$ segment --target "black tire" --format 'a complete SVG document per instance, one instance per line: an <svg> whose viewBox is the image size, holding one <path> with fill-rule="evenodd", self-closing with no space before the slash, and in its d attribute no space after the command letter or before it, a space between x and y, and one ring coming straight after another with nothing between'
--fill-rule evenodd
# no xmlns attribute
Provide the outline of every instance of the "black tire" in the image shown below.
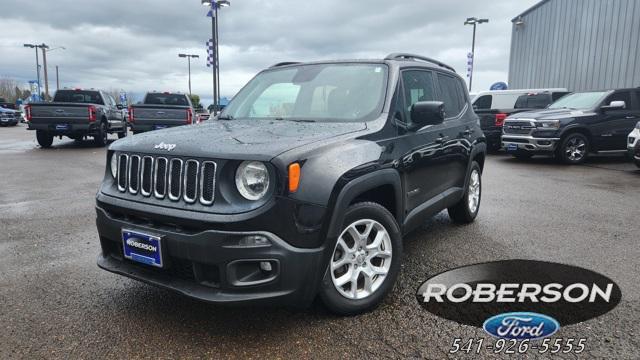
<svg viewBox="0 0 640 360"><path fill-rule="evenodd" d="M118 135L118 139L121 139L126 137L128 133L128 130L126 126L124 126L122 131L117 134Z"/></svg>
<svg viewBox="0 0 640 360"><path fill-rule="evenodd" d="M325 305L331 312L341 315L354 315L363 313L374 309L392 289L399 273L402 256L402 237L399 226L391 213L381 205L371 202L362 202L350 206L345 214L342 226L341 237L349 226L359 221L372 220L383 227L388 235L388 242L391 248L391 254L389 267L385 277L381 279L377 288L364 298L356 299L349 298L339 292L333 282L331 267L338 250L338 244L334 245L334 250L327 265L320 289L320 297ZM364 265L359 265L361 269L373 269L373 260L377 260L375 266L384 266L387 260L378 261L378 257L370 260L363 260ZM367 241L367 245L378 233L378 229L374 235L372 230ZM355 262L366 257L352 255ZM358 269L358 265L344 265L352 269ZM355 283L359 285L360 272ZM374 275L373 282L380 275ZM354 251L358 245L354 242ZM342 256L349 256L345 252ZM356 292L359 291L356 284Z"/></svg>
<svg viewBox="0 0 640 360"><path fill-rule="evenodd" d="M460 224L467 224L473 222L479 211L481 202L482 188L482 173L479 165L475 160L472 164L467 181L466 189L462 198L457 204L447 209L449 215L453 222ZM471 208L470 199L475 194L477 195L477 199L475 203L475 209ZM474 174L477 174L477 184L475 183ZM474 192L477 186L477 193Z"/></svg>
<svg viewBox="0 0 640 360"><path fill-rule="evenodd" d="M41 130L37 130L36 133L36 138L39 145L43 148L50 148L53 142L53 135L45 131Z"/></svg>
<svg viewBox="0 0 640 360"><path fill-rule="evenodd" d="M94 137L94 142L96 146L103 147L107 145L107 140L108 132L106 122L102 121L100 124L98 131Z"/></svg>
<svg viewBox="0 0 640 360"><path fill-rule="evenodd" d="M560 143L556 151L556 158L563 163L573 165L582 163L587 159L590 147L589 139L584 134L575 132L576 133L571 133L565 136Z"/></svg>

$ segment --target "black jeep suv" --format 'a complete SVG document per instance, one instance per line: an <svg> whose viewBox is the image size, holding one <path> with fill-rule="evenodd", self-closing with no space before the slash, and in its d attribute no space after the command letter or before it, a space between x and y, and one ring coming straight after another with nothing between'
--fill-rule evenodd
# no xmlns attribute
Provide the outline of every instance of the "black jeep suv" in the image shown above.
<svg viewBox="0 0 640 360"><path fill-rule="evenodd" d="M218 119L200 125L160 130L120 140L109 147L105 177L97 196L97 224L102 251L97 262L100 268L217 304L242 302L308 305L318 294L332 311L342 314L356 314L375 307L392 288L401 267L402 235L420 226L426 218L447 208L452 221L469 224L477 215L481 197L481 176L487 147L462 79L448 66L431 59L409 54L393 54L382 60L282 63L261 72L239 92Z"/></svg>
<svg viewBox="0 0 640 360"><path fill-rule="evenodd" d="M636 123L640 118L640 89L618 89L598 91L578 92L563 97L543 110L518 113L507 118L503 126L502 144L506 151L519 158L527 158L539 154L555 155L557 159L568 164L578 164L585 161L589 153L618 153L623 154L627 152L627 136L633 130Z"/></svg>

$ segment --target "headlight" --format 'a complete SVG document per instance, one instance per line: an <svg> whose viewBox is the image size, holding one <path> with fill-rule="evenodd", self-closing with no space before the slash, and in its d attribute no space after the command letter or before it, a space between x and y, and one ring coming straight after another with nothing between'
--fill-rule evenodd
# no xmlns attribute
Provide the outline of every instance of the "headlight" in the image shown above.
<svg viewBox="0 0 640 360"><path fill-rule="evenodd" d="M235 183L240 194L246 199L254 201L263 198L267 192L269 187L269 175L267 167L263 163L255 161L246 161L241 163L236 172Z"/></svg>
<svg viewBox="0 0 640 360"><path fill-rule="evenodd" d="M111 157L110 164L110 170L113 177L114 178L116 178L117 174L118 160L117 161L118 157L114 152Z"/></svg>
<svg viewBox="0 0 640 360"><path fill-rule="evenodd" d="M536 125L538 128L549 129L559 129L560 125L560 120L541 120L537 121Z"/></svg>

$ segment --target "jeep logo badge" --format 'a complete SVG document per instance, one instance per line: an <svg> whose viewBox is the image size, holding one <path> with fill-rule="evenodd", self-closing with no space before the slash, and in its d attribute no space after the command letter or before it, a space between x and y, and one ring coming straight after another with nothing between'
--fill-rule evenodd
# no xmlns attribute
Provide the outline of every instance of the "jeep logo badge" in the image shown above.
<svg viewBox="0 0 640 360"><path fill-rule="evenodd" d="M159 143L161 144L156 144L154 147L154 149L158 149L162 150L171 151L176 147L176 144L167 144L163 142Z"/></svg>

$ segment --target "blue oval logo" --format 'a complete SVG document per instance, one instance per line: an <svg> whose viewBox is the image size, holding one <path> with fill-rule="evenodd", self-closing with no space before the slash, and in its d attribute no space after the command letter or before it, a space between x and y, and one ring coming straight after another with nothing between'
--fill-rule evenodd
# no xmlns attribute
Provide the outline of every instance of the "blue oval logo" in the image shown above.
<svg viewBox="0 0 640 360"><path fill-rule="evenodd" d="M493 316L487 319L483 324L483 329L490 335L498 338L522 340L526 339L533 340L540 339L551 336L559 330L560 326L559 322L549 316L537 313L529 312L510 312Z"/></svg>

